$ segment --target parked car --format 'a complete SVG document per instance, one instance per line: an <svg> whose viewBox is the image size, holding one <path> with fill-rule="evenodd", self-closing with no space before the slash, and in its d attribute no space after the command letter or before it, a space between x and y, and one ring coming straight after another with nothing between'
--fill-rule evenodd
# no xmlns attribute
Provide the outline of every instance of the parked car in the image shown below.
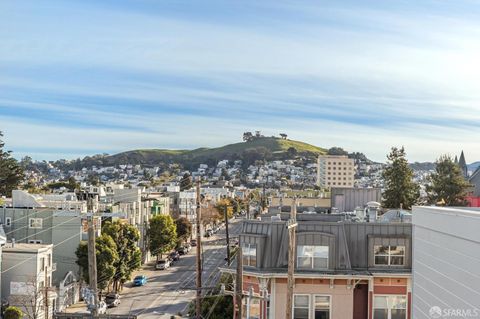
<svg viewBox="0 0 480 319"><path fill-rule="evenodd" d="M234 239L230 240L230 245L231 247L235 247L239 244L238 240Z"/></svg>
<svg viewBox="0 0 480 319"><path fill-rule="evenodd" d="M192 239L190 243L192 247L196 247L197 246L197 242L194 238L193 241Z"/></svg>
<svg viewBox="0 0 480 319"><path fill-rule="evenodd" d="M144 275L139 275L135 277L133 283L134 281L134 286L144 286L147 282L147 277Z"/></svg>
<svg viewBox="0 0 480 319"><path fill-rule="evenodd" d="M205 230L204 237L208 237L207 238L211 236L211 233L207 230L206 232Z"/></svg>
<svg viewBox="0 0 480 319"><path fill-rule="evenodd" d="M113 293L109 293L111 294L107 294L105 298L105 302L108 308L116 307L120 305L120 295Z"/></svg>
<svg viewBox="0 0 480 319"><path fill-rule="evenodd" d="M170 260L168 259L161 259L163 260L158 260L155 267L158 270L165 270L169 268L170 266Z"/></svg>
<svg viewBox="0 0 480 319"><path fill-rule="evenodd" d="M192 247L190 243L186 243L184 246L187 250L187 254L191 249Z"/></svg>
<svg viewBox="0 0 480 319"><path fill-rule="evenodd" d="M178 254L181 255L185 255L187 253L187 249L186 251L185 247L181 246L183 247L179 247L177 250Z"/></svg>
<svg viewBox="0 0 480 319"><path fill-rule="evenodd" d="M171 252L169 255L170 260L173 261L178 261L180 259L180 255L178 251L173 251L175 252Z"/></svg>

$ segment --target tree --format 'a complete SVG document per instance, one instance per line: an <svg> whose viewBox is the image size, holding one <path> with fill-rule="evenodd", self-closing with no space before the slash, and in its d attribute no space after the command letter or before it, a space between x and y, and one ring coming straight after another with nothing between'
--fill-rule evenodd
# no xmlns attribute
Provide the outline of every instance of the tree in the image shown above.
<svg viewBox="0 0 480 319"><path fill-rule="evenodd" d="M38 280L37 276L33 275L27 277L25 283L25 290L26 290L24 294L13 295L9 297L9 301L12 306L17 309L19 308L23 309L23 314L25 318L32 319L37 319L43 317L42 313L45 309L44 305L45 287L41 287Z"/></svg>
<svg viewBox="0 0 480 319"><path fill-rule="evenodd" d="M180 190L182 191L187 190L191 188L193 184L192 183L192 178L190 174L186 173L183 176L181 181L180 182Z"/></svg>
<svg viewBox="0 0 480 319"><path fill-rule="evenodd" d="M243 135L243 140L244 142L248 142L253 140L253 136L252 132L244 132Z"/></svg>
<svg viewBox="0 0 480 319"><path fill-rule="evenodd" d="M298 152L297 152L296 148L292 147L291 147L287 149L287 156L290 158L292 158L296 156Z"/></svg>
<svg viewBox="0 0 480 319"><path fill-rule="evenodd" d="M430 204L435 204L442 201L446 206L464 206L466 203L466 197L468 190L471 185L467 182L463 176L463 173L459 165L454 163L451 157L447 155L442 155L436 162L435 173L432 174L429 179L430 184L426 187Z"/></svg>
<svg viewBox="0 0 480 319"><path fill-rule="evenodd" d="M3 151L4 143L2 139L3 134L0 130L0 195L11 197L12 190L17 189L20 184L24 179L24 175L23 168L18 164L17 160L11 157L11 151Z"/></svg>
<svg viewBox="0 0 480 319"><path fill-rule="evenodd" d="M97 284L99 289L103 290L107 288L114 276L116 271L115 264L119 258L116 245L112 238L109 235L103 234L96 238L96 251L97 273ZM88 242L82 241L79 245L76 251L77 260L76 262L81 268L83 279L87 282L89 281L88 266Z"/></svg>
<svg viewBox="0 0 480 319"><path fill-rule="evenodd" d="M233 313L234 309L232 296L226 295L221 294L221 284L224 284L227 289L232 290L234 289L233 281L232 277L228 275L225 275L220 278L220 281L217 285L212 291L212 295L221 295L219 296L208 296L202 299L201 306L201 314L202 318L221 319L229 319L233 318ZM190 302L188 309L188 317L195 317L195 302Z"/></svg>
<svg viewBox="0 0 480 319"><path fill-rule="evenodd" d="M150 219L149 223L149 227L147 231L149 249L151 253L155 256L161 255L166 253L175 248L177 240L176 226L171 216L167 215L157 215Z"/></svg>
<svg viewBox="0 0 480 319"><path fill-rule="evenodd" d="M186 218L185 217L181 217L175 220L177 237L179 239L185 241L191 236L192 230L192 225L190 221Z"/></svg>
<svg viewBox="0 0 480 319"><path fill-rule="evenodd" d="M106 222L102 228L102 233L111 237L115 243L117 248L118 260L113 264L115 268L115 274L113 277L113 291L117 292L122 288L124 283L131 279L131 277L134 271L140 269L142 260L142 254L140 248L136 245L140 238L139 230L135 227L129 224L122 223L118 221L112 222Z"/></svg>
<svg viewBox="0 0 480 319"><path fill-rule="evenodd" d="M348 152L343 149L344 148L338 147L333 147L328 150L328 155L348 155Z"/></svg>
<svg viewBox="0 0 480 319"><path fill-rule="evenodd" d="M420 196L419 191L419 185L413 181L413 171L408 165L405 152L404 147L399 148L393 147L390 154L387 155L387 160L388 166L384 171L382 175L385 182L385 190L383 194L383 206L387 208L397 208L402 207L409 210L413 204L414 205Z"/></svg>
<svg viewBox="0 0 480 319"><path fill-rule="evenodd" d="M22 311L18 308L14 306L11 306L7 307L3 315L3 318L6 319L22 319L24 315Z"/></svg>
<svg viewBox="0 0 480 319"><path fill-rule="evenodd" d="M281 133L279 134L282 139L286 140L287 138L287 134Z"/></svg>

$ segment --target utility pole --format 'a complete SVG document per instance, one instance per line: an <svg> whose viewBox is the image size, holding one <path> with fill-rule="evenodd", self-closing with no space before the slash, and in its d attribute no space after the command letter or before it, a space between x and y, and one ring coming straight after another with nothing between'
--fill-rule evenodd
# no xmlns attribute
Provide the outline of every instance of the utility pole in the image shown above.
<svg viewBox="0 0 480 319"><path fill-rule="evenodd" d="M228 209L227 205L225 205L224 210L224 214L226 229L226 237L227 249L226 247L227 253L227 262L229 266L230 264L230 249L229 232L229 228L228 213Z"/></svg>
<svg viewBox="0 0 480 319"><path fill-rule="evenodd" d="M44 298L45 298L44 302L45 306L45 318L48 319L49 319L49 291L50 285L48 279L48 275L47 268L49 267L45 267L45 265L49 265L50 264L50 260L44 264L44 265L45 285L44 284L45 290L45 294Z"/></svg>
<svg viewBox="0 0 480 319"><path fill-rule="evenodd" d="M288 268L287 291L286 318L290 319L292 318L293 304L293 293L295 281L294 275L295 261L296 242L295 233L295 228L297 227L296 216L296 197L294 197L289 221L287 223L287 227L289 234L288 257Z"/></svg>
<svg viewBox="0 0 480 319"><path fill-rule="evenodd" d="M201 248L201 211L200 188L200 178L198 178L196 185L196 214L197 232L196 261L196 268L197 272L196 277L196 318L201 319L201 303L202 271Z"/></svg>
<svg viewBox="0 0 480 319"><path fill-rule="evenodd" d="M98 308L97 308L99 304L98 300L97 281L97 265L96 260L95 235L93 205L93 199L89 198L87 202L88 204L88 211L89 215L87 216L88 230L88 254L89 276L89 283L91 291L93 295L93 306L91 312L93 316L98 316Z"/></svg>
<svg viewBox="0 0 480 319"><path fill-rule="evenodd" d="M243 318L242 317L242 310L243 288L243 260L242 247L240 246L237 251L237 267L236 280L235 289L236 289L234 297L234 318L239 319Z"/></svg>
<svg viewBox="0 0 480 319"><path fill-rule="evenodd" d="M263 214L266 208L266 194L265 183L263 184L262 201L262 207L261 205L262 209L261 214Z"/></svg>

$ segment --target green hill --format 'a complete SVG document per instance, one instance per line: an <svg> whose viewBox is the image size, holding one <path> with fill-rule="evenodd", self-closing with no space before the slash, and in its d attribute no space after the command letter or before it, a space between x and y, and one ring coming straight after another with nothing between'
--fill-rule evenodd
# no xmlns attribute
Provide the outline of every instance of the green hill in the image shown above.
<svg viewBox="0 0 480 319"><path fill-rule="evenodd" d="M231 144L216 148L200 148L192 150L143 149L124 152L109 156L104 157L103 161L105 165L131 164L139 164L156 165L159 163L178 163L183 165L188 168L193 168L202 163L212 165L219 161L224 159L233 160L241 159L247 165L252 163L257 160L290 159L300 155L312 158L320 154L326 154L328 150L302 142L272 137L261 137L248 142L243 142Z"/></svg>

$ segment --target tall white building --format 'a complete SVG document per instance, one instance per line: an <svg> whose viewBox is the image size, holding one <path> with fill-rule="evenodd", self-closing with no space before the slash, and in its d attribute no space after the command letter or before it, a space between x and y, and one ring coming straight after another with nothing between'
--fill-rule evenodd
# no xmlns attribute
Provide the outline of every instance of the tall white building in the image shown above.
<svg viewBox="0 0 480 319"><path fill-rule="evenodd" d="M323 188L329 188L333 187L338 188L350 188L354 186L354 179L355 171L354 160L349 158L346 156L324 155L319 155L317 163L317 185Z"/></svg>

